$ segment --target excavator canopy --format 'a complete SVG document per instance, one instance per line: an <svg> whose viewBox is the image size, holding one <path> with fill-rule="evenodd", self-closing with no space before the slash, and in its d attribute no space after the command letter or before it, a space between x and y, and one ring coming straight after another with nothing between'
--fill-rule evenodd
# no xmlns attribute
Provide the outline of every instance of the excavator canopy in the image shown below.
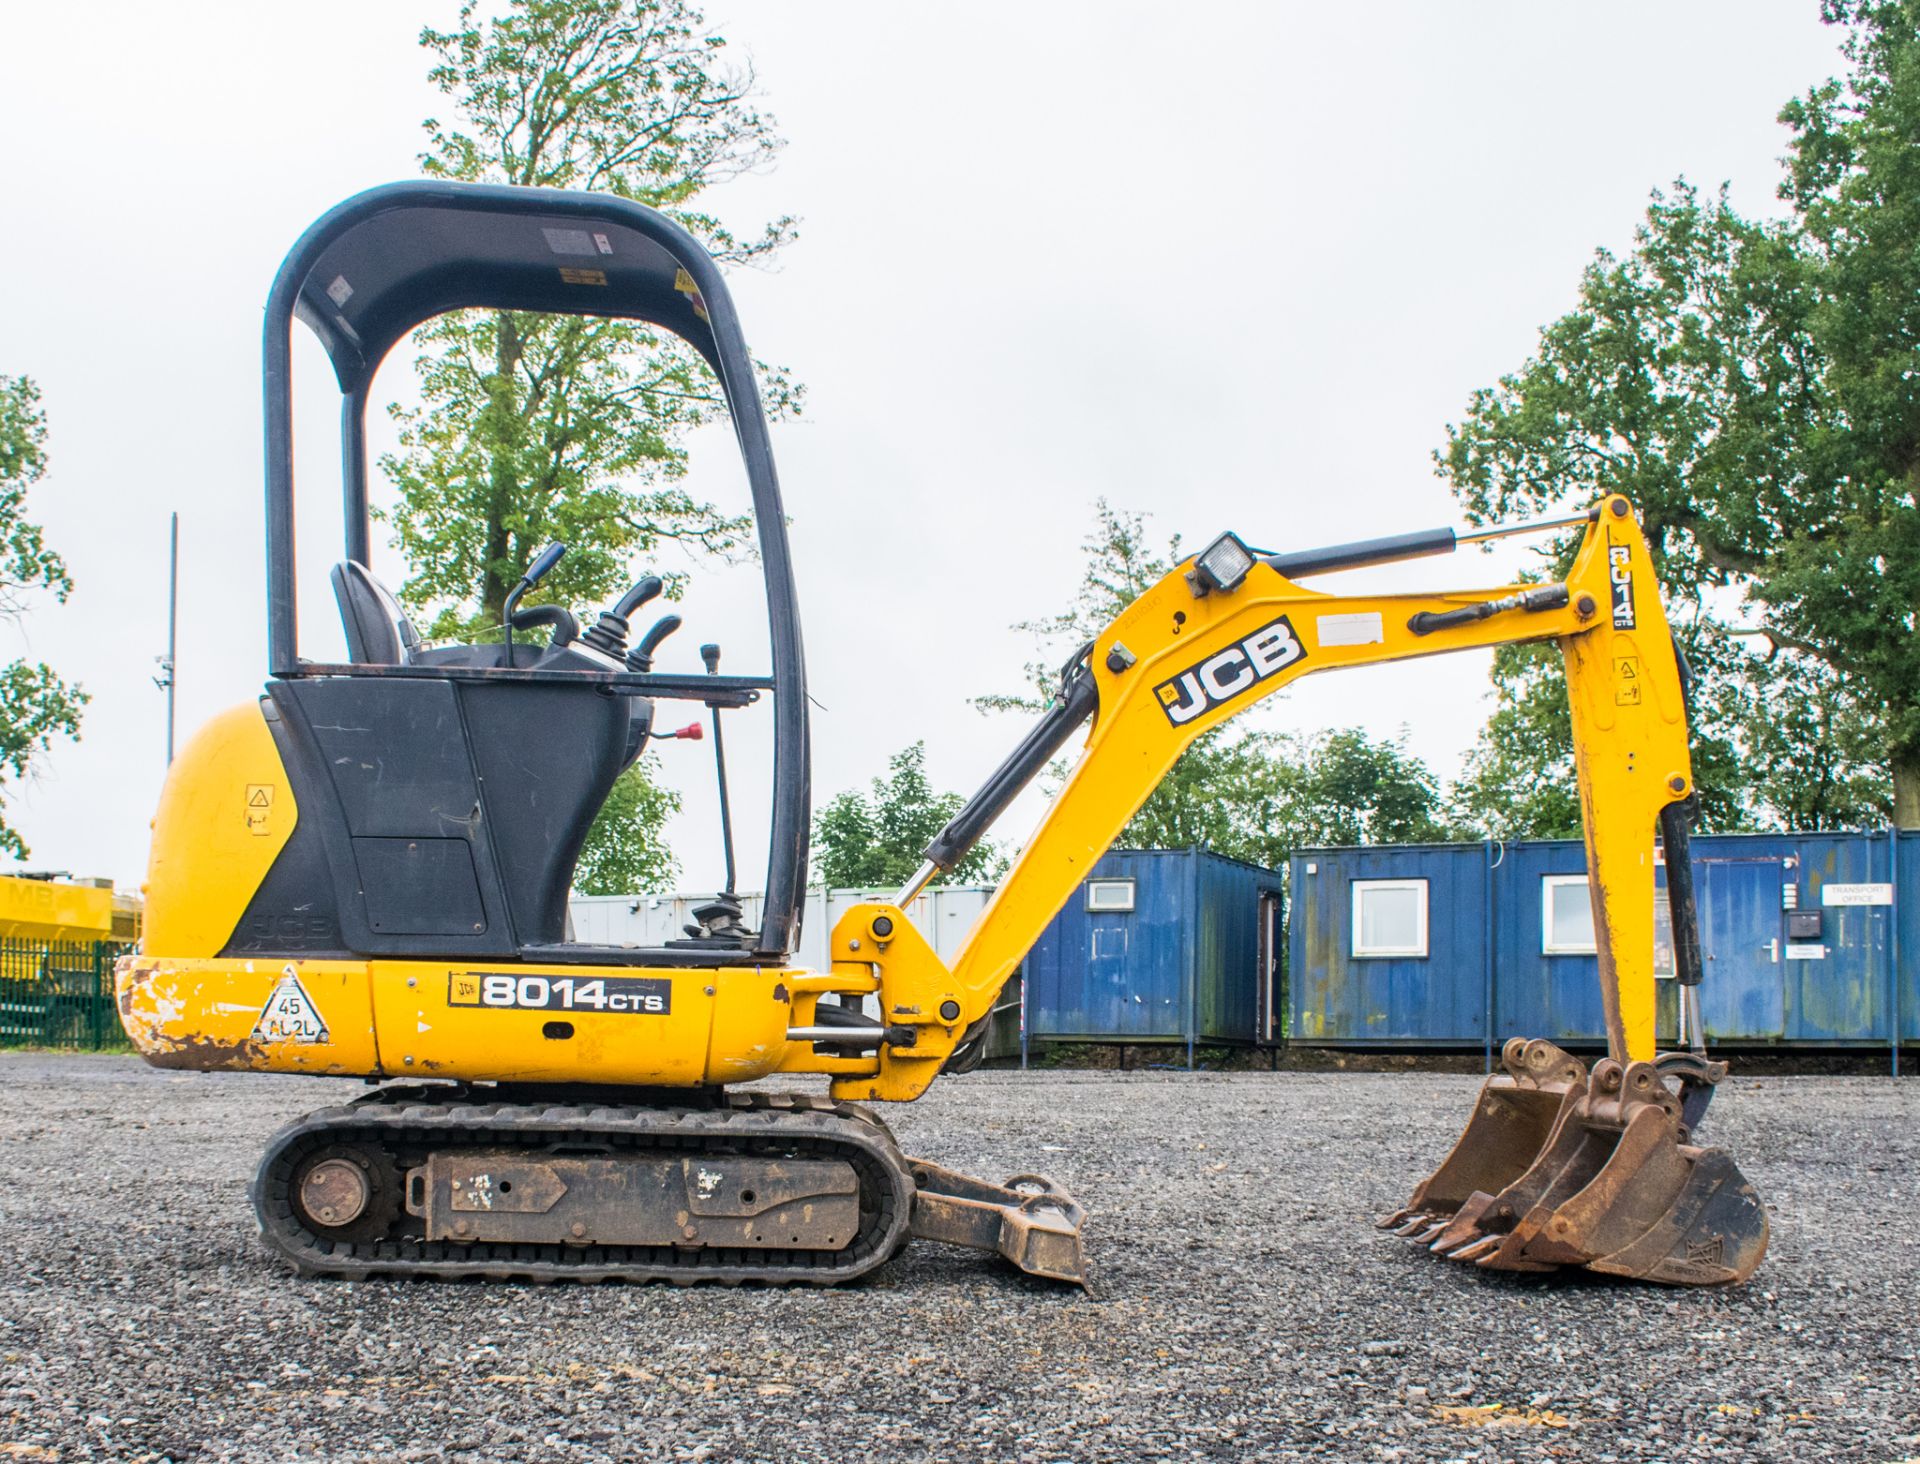
<svg viewBox="0 0 1920 1464"><path fill-rule="evenodd" d="M382 361L400 338L429 319L466 307L646 321L685 339L712 367L730 411L750 491L766 592L771 667L765 676L703 679L698 691L773 692L774 790L761 938L767 953L785 953L796 941L808 853L810 788L805 670L786 519L750 353L720 269L697 239L655 209L612 195L424 180L371 188L333 207L306 229L280 267L267 301L263 341L269 667L275 678L372 675L383 668L302 662L297 643L291 334L294 318L308 325L325 349L340 387L345 560L365 567L372 562L365 418L371 385ZM598 678L609 690L644 695L687 695L681 678L613 673ZM521 679L581 677L579 672L526 672Z"/></svg>

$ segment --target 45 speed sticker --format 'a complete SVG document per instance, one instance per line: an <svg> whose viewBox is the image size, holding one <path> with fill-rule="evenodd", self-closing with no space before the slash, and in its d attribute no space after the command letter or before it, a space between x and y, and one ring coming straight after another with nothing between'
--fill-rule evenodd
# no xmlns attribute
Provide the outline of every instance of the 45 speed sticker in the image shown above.
<svg viewBox="0 0 1920 1464"><path fill-rule="evenodd" d="M576 978L479 972L450 973L448 1001L451 1006L547 1011L588 1011L615 1014L666 1015L670 1013L671 981L663 978L617 977Z"/></svg>

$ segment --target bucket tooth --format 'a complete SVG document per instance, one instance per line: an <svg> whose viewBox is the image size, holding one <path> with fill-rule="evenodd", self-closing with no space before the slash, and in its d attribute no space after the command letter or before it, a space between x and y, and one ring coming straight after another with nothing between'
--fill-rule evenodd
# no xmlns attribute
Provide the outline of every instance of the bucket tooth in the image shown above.
<svg viewBox="0 0 1920 1464"><path fill-rule="evenodd" d="M1499 1236L1483 1236L1440 1253L1447 1259L1464 1262L1476 1262L1499 1246L1500 1240Z"/></svg>

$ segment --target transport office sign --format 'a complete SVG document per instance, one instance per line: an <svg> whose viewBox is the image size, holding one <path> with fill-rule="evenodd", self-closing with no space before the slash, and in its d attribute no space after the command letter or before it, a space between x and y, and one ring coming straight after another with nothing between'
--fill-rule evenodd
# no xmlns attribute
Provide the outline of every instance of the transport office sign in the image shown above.
<svg viewBox="0 0 1920 1464"><path fill-rule="evenodd" d="M1827 883L1822 886L1821 901L1823 906L1891 906L1894 902L1894 886L1890 883Z"/></svg>

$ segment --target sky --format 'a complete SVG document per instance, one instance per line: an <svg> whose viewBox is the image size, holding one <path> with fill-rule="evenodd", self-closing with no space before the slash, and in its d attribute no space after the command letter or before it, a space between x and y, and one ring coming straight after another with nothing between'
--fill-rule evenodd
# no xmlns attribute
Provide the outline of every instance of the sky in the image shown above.
<svg viewBox="0 0 1920 1464"><path fill-rule="evenodd" d="M733 277L749 344L806 384L806 411L773 434L792 532L812 689L815 805L883 771L888 755L921 738L937 786L971 791L1022 735L1018 718L980 715L968 698L1016 688L1034 646L1013 624L1065 608L1099 497L1198 547L1224 528L1283 551L1460 521L1430 458L1472 393L1525 361L1540 327L1568 309L1595 248L1625 249L1652 189L1683 175L1769 213L1785 141L1778 106L1841 67L1815 0L1619 0L1606 7L1512 3L974 3L712 0L708 19L752 65L787 144L774 167L711 196L731 223L794 214L800 234L773 267ZM453 1L331 0L324 6L102 0L79 28L60 7L12 5L0 21L0 128L14 140L0 225L0 372L36 378L50 419L51 471L28 502L73 571L75 593L0 631L0 656L46 660L92 695L80 742L58 744L29 784L4 791L37 868L139 883L165 763L165 698L151 680L166 642L168 513L181 515L178 736L259 691L266 672L258 346L262 303L277 263L311 219L359 189L416 174L422 119L442 112L418 30L452 23ZM1264 712L1262 726L1399 734L1444 777L1455 773L1488 714L1485 652L1304 679ZM318 347L303 340L295 356L303 653L341 648L325 569L341 553L334 397ZM695 574L661 669L696 669L699 642L720 641L729 672L765 666L756 572L674 561ZM665 777L686 799L673 831L686 889L720 879L710 742L665 744ZM730 716L727 735L744 888L764 866L769 718L758 708ZM1316 582L1321 589L1443 589L1504 583L1521 561L1509 551L1421 561ZM746 502L729 435L715 429L696 440L692 487L727 508ZM377 395L410 401L412 365L404 348L381 371ZM1031 793L995 833L1017 845L1044 807ZM373 567L395 585L407 571L383 544Z"/></svg>

